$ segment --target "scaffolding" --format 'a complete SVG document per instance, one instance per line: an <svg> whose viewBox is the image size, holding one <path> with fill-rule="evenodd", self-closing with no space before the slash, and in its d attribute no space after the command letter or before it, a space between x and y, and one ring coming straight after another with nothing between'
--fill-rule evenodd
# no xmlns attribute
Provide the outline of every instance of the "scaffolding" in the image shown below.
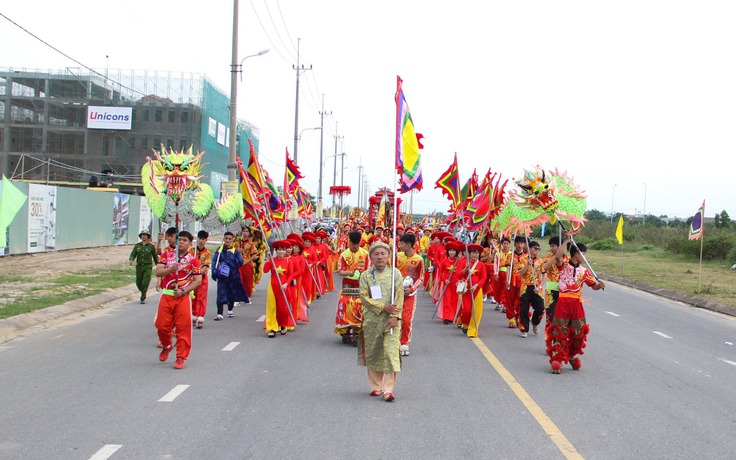
<svg viewBox="0 0 736 460"><path fill-rule="evenodd" d="M197 148L209 142L203 129L210 117L227 121L229 96L200 73L122 69L93 69L69 67L61 70L0 68L0 169L2 173L27 180L88 182L93 176L101 175L136 181L141 165L152 149L161 146L178 149L193 145ZM132 106L133 118L131 130L112 130L90 129L86 127L87 106ZM238 130L257 140L259 130L249 122L238 120ZM208 147L215 156L222 156L224 146L215 144Z"/></svg>

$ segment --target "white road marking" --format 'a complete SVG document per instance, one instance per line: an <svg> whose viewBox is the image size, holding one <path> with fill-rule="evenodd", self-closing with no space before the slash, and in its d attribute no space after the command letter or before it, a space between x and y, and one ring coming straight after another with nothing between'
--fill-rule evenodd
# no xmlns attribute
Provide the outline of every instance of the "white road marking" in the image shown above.
<svg viewBox="0 0 736 460"><path fill-rule="evenodd" d="M726 363L731 365L736 366L736 362L722 358L720 358L718 359Z"/></svg>
<svg viewBox="0 0 736 460"><path fill-rule="evenodd" d="M165 396L158 400L160 402L172 402L187 389L191 385L178 385L168 393Z"/></svg>
<svg viewBox="0 0 736 460"><path fill-rule="evenodd" d="M727 342L729 341L725 342L726 345L733 346L733 343L731 342Z"/></svg>
<svg viewBox="0 0 736 460"><path fill-rule="evenodd" d="M239 342L230 342L227 346L222 349L221 351L231 351L241 343Z"/></svg>
<svg viewBox="0 0 736 460"><path fill-rule="evenodd" d="M654 333L660 336L668 339L672 339L673 337L667 335L661 332L657 331L651 331Z"/></svg>
<svg viewBox="0 0 736 460"><path fill-rule="evenodd" d="M106 460L122 447L122 445L108 444L97 451L89 460Z"/></svg>
<svg viewBox="0 0 736 460"><path fill-rule="evenodd" d="M257 322L261 322L265 321L266 316L264 315L263 315L257 319Z"/></svg>
<svg viewBox="0 0 736 460"><path fill-rule="evenodd" d="M612 316L616 317L620 317L620 315L609 311L606 311L606 313Z"/></svg>
<svg viewBox="0 0 736 460"><path fill-rule="evenodd" d="M59 335L54 338L55 339L57 339L62 337L65 335L61 334L63 335Z"/></svg>

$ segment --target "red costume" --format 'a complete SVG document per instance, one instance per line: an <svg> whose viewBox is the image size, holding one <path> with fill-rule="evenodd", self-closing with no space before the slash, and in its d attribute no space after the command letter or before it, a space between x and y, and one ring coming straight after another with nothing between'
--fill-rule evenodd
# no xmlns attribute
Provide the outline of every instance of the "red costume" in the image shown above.
<svg viewBox="0 0 736 460"><path fill-rule="evenodd" d="M172 329L176 333L176 358L187 359L191 349L192 323L192 300L190 295L175 296L176 289L191 290L186 288L192 283L194 276L200 275L200 268L199 261L189 252L179 259L177 251L164 251L161 255L157 265L167 268L178 264L178 270L163 277L161 281L163 290L159 303L155 323L158 333L159 339L164 351L169 350L172 345Z"/></svg>
<svg viewBox="0 0 736 460"><path fill-rule="evenodd" d="M573 265L569 262L564 262L559 269L559 296L555 309L554 317L547 331L547 352L553 372L559 373L562 363L571 363L574 369L580 369L580 359L574 356L584 354L589 326L586 322L585 311L581 299L584 284L591 286L596 285L596 281L587 268Z"/></svg>

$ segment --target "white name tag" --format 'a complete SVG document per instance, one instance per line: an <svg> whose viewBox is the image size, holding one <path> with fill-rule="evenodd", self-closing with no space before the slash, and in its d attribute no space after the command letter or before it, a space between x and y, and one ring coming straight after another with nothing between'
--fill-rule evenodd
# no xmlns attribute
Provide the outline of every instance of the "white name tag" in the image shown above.
<svg viewBox="0 0 736 460"><path fill-rule="evenodd" d="M374 286L370 286L371 298L375 300L383 299L382 298L382 293L381 286L377 285L372 285Z"/></svg>

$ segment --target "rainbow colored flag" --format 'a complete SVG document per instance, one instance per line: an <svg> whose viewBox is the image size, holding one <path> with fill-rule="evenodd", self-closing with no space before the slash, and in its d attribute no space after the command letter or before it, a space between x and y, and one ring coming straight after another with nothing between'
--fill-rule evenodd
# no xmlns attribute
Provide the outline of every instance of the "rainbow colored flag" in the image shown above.
<svg viewBox="0 0 736 460"><path fill-rule="evenodd" d="M689 240L698 239L703 235L704 231L704 221L705 217L704 214L705 202L704 200L701 206L693 217L690 227L689 232Z"/></svg>
<svg viewBox="0 0 736 460"><path fill-rule="evenodd" d="M265 177L261 166L258 161L254 146L250 137L248 139L249 147L250 151L247 172L249 177L253 184L254 190L258 195L259 197L263 194L267 192Z"/></svg>
<svg viewBox="0 0 736 460"><path fill-rule="evenodd" d="M451 202L450 212L454 212L454 209L458 206L460 198L459 176L456 152L455 154L453 162L450 166L440 177L435 184L435 188L440 188L442 192Z"/></svg>
<svg viewBox="0 0 736 460"><path fill-rule="evenodd" d="M289 156L288 149L286 151L286 163L285 169L283 190L284 192L284 196L288 197L294 193L296 189L299 185L298 180L304 177L301 173L297 165L293 163Z"/></svg>
<svg viewBox="0 0 736 460"><path fill-rule="evenodd" d="M259 215L263 208L256 194L251 185L247 172L244 170L242 160L238 157L237 159L239 174L239 186L241 195L243 199L244 211L245 217L252 219L255 223L260 219Z"/></svg>
<svg viewBox="0 0 736 460"><path fill-rule="evenodd" d="M396 107L396 169L399 176L400 193L405 193L414 189L418 191L422 190L423 184L420 162L420 154L419 150L423 148L421 143L422 135L415 132L413 121L409 109L402 87L403 80L397 75L397 88L395 97Z"/></svg>

